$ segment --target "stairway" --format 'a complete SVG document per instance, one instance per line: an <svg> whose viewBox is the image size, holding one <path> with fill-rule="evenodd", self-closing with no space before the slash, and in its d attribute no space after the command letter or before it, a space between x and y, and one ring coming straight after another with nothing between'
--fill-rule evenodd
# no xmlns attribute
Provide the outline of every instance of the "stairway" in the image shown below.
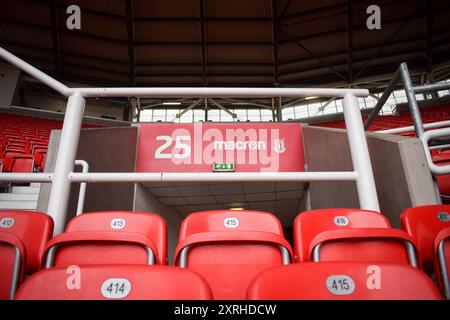
<svg viewBox="0 0 450 320"><path fill-rule="evenodd" d="M36 210L37 206L40 189L41 183L31 183L30 186L13 186L11 192L7 193L0 193L0 209L5 209L28 210Z"/></svg>

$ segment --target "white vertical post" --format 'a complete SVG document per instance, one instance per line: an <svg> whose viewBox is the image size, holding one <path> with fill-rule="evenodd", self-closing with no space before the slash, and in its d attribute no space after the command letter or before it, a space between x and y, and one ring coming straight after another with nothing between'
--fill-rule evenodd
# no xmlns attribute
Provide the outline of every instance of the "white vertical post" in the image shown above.
<svg viewBox="0 0 450 320"><path fill-rule="evenodd" d="M70 194L71 182L68 175L73 172L81 127L85 104L85 100L77 91L69 97L63 125L52 183L47 213L53 218L55 225L54 236L64 231L66 220L68 203Z"/></svg>
<svg viewBox="0 0 450 320"><path fill-rule="evenodd" d="M356 97L348 92L343 99L343 108L350 150L354 171L356 171L358 175L356 182L359 201L361 209L380 211L374 178L369 153L365 133L360 111Z"/></svg>
<svg viewBox="0 0 450 320"><path fill-rule="evenodd" d="M77 216L83 213L84 204L86 191L87 183L83 182L81 183L80 184L79 193L76 216L77 214ZM74 165L78 165L82 166L82 173L88 173L89 171L89 165L87 161L83 160L76 160Z"/></svg>

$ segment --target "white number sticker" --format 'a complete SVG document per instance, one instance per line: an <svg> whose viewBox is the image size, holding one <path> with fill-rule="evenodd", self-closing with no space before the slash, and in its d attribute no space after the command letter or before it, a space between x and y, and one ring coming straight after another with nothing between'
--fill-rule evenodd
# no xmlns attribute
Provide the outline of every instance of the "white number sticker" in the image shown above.
<svg viewBox="0 0 450 320"><path fill-rule="evenodd" d="M126 223L125 219L124 219L118 218L120 219L112 219L110 225L111 228L114 229L122 229L124 228Z"/></svg>
<svg viewBox="0 0 450 320"><path fill-rule="evenodd" d="M183 140L191 141L191 136L176 136L175 140L175 144L174 148L182 150L181 152L173 154L176 159L185 159L190 157L191 153L191 147L190 143L183 143ZM167 150L173 143L173 138L170 136L157 136L155 140L160 141L162 140L165 141L162 145L155 150L155 159L172 159L172 153Z"/></svg>
<svg viewBox="0 0 450 320"><path fill-rule="evenodd" d="M352 294L355 289L355 285L353 279L346 275L332 275L327 278L326 282L326 286L329 292L330 292L335 295L348 295Z"/></svg>
<svg viewBox="0 0 450 320"><path fill-rule="evenodd" d="M124 278L109 278L102 284L101 291L102 295L106 298L111 299L122 299L128 296L128 295L131 291L131 284L129 280Z"/></svg>
<svg viewBox="0 0 450 320"><path fill-rule="evenodd" d="M239 219L234 217L228 217L224 219L224 226L227 228L237 228L239 225Z"/></svg>
<svg viewBox="0 0 450 320"><path fill-rule="evenodd" d="M335 217L334 218L334 222L336 226L347 226L349 223L349 221L347 217L343 216L337 216Z"/></svg>
<svg viewBox="0 0 450 320"><path fill-rule="evenodd" d="M10 217L5 217L0 220L0 228L11 228L14 224L14 218Z"/></svg>
<svg viewBox="0 0 450 320"><path fill-rule="evenodd" d="M437 214L437 218L442 222L450 222L450 214L449 214L446 212L440 212Z"/></svg>

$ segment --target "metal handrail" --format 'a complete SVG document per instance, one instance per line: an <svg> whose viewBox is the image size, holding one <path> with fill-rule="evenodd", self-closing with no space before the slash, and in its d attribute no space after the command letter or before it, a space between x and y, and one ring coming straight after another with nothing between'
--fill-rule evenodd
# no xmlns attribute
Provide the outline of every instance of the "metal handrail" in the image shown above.
<svg viewBox="0 0 450 320"><path fill-rule="evenodd" d="M83 213L83 209L84 205L86 190L87 185L86 182L81 182L80 185L78 201L77 206L77 210L76 214L77 216ZM76 160L74 165L78 165L82 167L82 173L85 174L89 172L89 165L87 161L83 160Z"/></svg>
<svg viewBox="0 0 450 320"><path fill-rule="evenodd" d="M417 138L421 139L425 152L428 165L432 174L435 189L438 203L442 203L439 187L435 175L450 173L450 166L441 167L440 169L436 169L437 167L432 161L431 157L428 153L428 140L426 141L422 138L425 134L425 126L423 123L415 94L424 93L448 89L450 89L450 83L441 83L418 86L413 86L407 64L403 62L396 71L393 77L366 121L364 125L365 130L369 129L373 121L386 102L388 98L395 88L401 77L406 95L413 123L413 127ZM446 129L438 129L432 131L434 132L439 131L431 136L435 137L441 137L448 132ZM392 129L387 132L388 130L382 131L385 133L398 133L403 131ZM426 137L430 137L430 135L426 135Z"/></svg>
<svg viewBox="0 0 450 320"><path fill-rule="evenodd" d="M23 71L36 78L66 97L68 101L54 170L54 174L43 174L35 177L30 175L22 176L18 173L0 173L0 181L9 181L13 179L24 181L30 177L34 181L52 182L48 207L48 213L53 217L55 224L54 233L58 234L64 231L71 185L74 182L118 182L163 181L210 181L225 180L225 175L213 176L209 174L189 173L182 174L162 173L74 173L74 168L86 97L179 97L257 97L261 98L284 97L308 97L312 96L333 98L338 97L343 98L343 108L347 130L347 134L354 171L346 172L297 172L288 174L260 172L262 173L237 172L227 176L228 181L303 181L356 181L358 196L361 208L376 211L380 210L370 158L357 97L367 97L369 93L368 89L332 88L217 88L211 87L189 88L146 88L142 87L122 88L70 88L61 83L0 47L0 56Z"/></svg>

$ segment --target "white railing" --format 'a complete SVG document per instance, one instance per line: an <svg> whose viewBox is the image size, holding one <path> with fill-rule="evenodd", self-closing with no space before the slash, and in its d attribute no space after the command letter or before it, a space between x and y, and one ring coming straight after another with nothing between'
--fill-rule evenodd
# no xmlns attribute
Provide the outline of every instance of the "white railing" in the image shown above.
<svg viewBox="0 0 450 320"><path fill-rule="evenodd" d="M23 181L48 182L52 183L47 213L53 217L55 224L55 234L63 232L65 226L71 182L126 182L177 181L332 181L355 181L361 208L378 211L380 210L365 134L360 111L356 97L365 97L369 95L369 91L365 89L291 88L147 88L70 88L54 79L0 47L0 56L23 71L44 83L64 96L69 97L57 155L54 173L39 173L33 174L11 173L0 173L0 181ZM297 172L293 173L263 172L257 173L251 172L223 173L219 175L210 173L114 173L73 173L85 103L85 97L132 97L132 96L165 98L170 97L258 97L262 98L283 97L306 97L310 96L325 97L343 97L343 106L349 144L354 170L345 172Z"/></svg>

